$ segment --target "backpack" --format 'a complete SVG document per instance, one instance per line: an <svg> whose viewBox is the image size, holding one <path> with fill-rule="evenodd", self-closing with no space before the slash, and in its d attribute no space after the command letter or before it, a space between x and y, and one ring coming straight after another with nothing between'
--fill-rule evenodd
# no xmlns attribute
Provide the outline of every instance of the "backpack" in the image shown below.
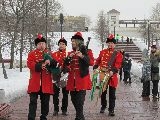
<svg viewBox="0 0 160 120"><path fill-rule="evenodd" d="M144 61L142 69L142 75L141 82L151 81L151 62L149 60L145 60L147 61Z"/></svg>

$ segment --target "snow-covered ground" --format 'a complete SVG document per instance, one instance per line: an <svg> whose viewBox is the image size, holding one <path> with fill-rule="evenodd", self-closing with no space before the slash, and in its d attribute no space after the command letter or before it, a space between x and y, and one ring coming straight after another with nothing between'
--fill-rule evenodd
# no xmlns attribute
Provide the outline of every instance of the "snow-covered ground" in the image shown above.
<svg viewBox="0 0 160 120"><path fill-rule="evenodd" d="M14 69L8 69L8 65L6 65L6 70L8 77L8 79L4 79L3 76L3 70L4 69L0 68L0 89L3 89L5 92L5 102L10 102L16 98L26 94L28 84L29 76L29 69L24 67L23 72L19 72L20 70L18 68ZM94 56L95 58L98 57L99 52L101 49L100 43L99 43L95 37L93 32L86 32L82 33L86 43L88 37L91 37L91 40L89 46L93 51ZM137 63L134 61L132 61L132 73L137 76L140 77L141 75L141 67L142 67L141 63ZM71 32L72 33L63 33L64 38L68 41L68 46L67 51L70 51L71 49L71 42L70 38L75 34ZM140 40L135 40L137 41L133 41L142 49L145 49L143 48L147 47L144 42ZM58 41L60 37L60 33L56 33L55 39L54 40ZM26 61L27 56L25 56L24 58Z"/></svg>
<svg viewBox="0 0 160 120"><path fill-rule="evenodd" d="M21 70L17 69L6 69L7 74L8 78L9 79L4 79L3 73L3 69L1 67L0 70L0 89L3 89L5 92L5 101L8 102L9 102L15 99L16 98L21 96L25 94L27 89L29 74L29 70L28 68L24 68L23 71L24 72L18 72Z"/></svg>

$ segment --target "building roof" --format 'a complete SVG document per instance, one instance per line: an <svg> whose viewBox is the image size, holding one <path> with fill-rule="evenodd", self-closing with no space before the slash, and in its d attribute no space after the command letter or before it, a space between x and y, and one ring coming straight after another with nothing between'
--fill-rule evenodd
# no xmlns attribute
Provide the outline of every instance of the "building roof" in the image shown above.
<svg viewBox="0 0 160 120"><path fill-rule="evenodd" d="M108 12L109 13L120 13L120 12L114 9L113 9Z"/></svg>

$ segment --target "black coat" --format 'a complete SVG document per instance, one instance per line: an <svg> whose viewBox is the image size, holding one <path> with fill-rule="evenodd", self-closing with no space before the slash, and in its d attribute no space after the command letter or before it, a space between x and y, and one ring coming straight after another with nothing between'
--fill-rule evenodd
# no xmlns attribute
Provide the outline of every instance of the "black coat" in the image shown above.
<svg viewBox="0 0 160 120"><path fill-rule="evenodd" d="M124 58L122 66L123 67L123 71L126 72L130 72L132 64L131 61L131 59Z"/></svg>

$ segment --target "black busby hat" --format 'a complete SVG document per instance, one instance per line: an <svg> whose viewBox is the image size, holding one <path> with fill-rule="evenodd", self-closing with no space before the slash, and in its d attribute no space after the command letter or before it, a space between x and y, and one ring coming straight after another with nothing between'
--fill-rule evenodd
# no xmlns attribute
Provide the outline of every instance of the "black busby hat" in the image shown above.
<svg viewBox="0 0 160 120"><path fill-rule="evenodd" d="M45 38L42 37L42 34L38 34L36 39L34 40L35 44L36 47L38 43L41 42L45 42L46 43L47 42Z"/></svg>
<svg viewBox="0 0 160 120"><path fill-rule="evenodd" d="M110 34L107 39L106 43L111 42L113 42L115 44L116 43L116 39L115 39L113 34Z"/></svg>
<svg viewBox="0 0 160 120"><path fill-rule="evenodd" d="M66 43L65 44L67 47L67 41L63 38L65 37L61 38L58 42L58 46L60 42Z"/></svg>
<svg viewBox="0 0 160 120"><path fill-rule="evenodd" d="M157 49L157 46L156 45L152 45L151 48L153 48Z"/></svg>
<svg viewBox="0 0 160 120"><path fill-rule="evenodd" d="M81 32L78 32L73 35L75 36L72 36L71 40L74 39L76 39L84 41L83 37L82 36Z"/></svg>

